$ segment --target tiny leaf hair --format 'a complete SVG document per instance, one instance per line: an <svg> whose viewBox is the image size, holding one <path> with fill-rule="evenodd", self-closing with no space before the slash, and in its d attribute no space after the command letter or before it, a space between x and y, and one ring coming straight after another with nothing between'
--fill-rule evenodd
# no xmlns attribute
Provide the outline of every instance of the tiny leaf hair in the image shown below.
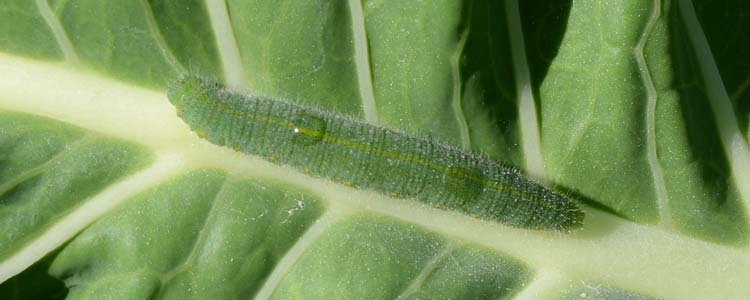
<svg viewBox="0 0 750 300"><path fill-rule="evenodd" d="M277 164L286 165L313 176L326 178L346 185L373 190L395 197L418 200L438 208L456 211L477 218L529 229L565 231L582 226L584 214L573 200L559 192L534 182L515 169L507 167L482 155L461 150L451 145L386 128L375 126L350 118L299 105L283 100L238 93L225 88L220 84L195 75L187 75L172 83L167 96L176 108L180 117L201 137L215 144L262 157Z"/></svg>

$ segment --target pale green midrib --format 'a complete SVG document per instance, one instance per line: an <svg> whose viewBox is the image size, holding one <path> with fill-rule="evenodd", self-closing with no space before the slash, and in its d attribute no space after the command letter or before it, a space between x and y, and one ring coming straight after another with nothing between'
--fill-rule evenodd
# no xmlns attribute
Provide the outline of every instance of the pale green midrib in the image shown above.
<svg viewBox="0 0 750 300"><path fill-rule="evenodd" d="M634 55L636 60L643 85L646 91L647 106L645 115L647 159L652 175L657 203L658 208L659 220L662 226L667 227L673 227L668 195L663 171L657 154L656 129L656 104L658 100L657 92L646 61L644 51L650 35L661 16L661 0L653 0L653 4L651 13L640 35L634 51Z"/></svg>
<svg viewBox="0 0 750 300"><path fill-rule="evenodd" d="M46 0L36 0L35 3L41 15L51 30L59 47L63 53L64 58L67 63L71 65L76 66L80 64L76 51L68 37L63 27L55 14L54 14Z"/></svg>
<svg viewBox="0 0 750 300"><path fill-rule="evenodd" d="M227 3L223 0L206 0L205 4L216 44L219 60L222 67L225 83L229 86L238 89L248 90L254 88L248 85L248 81L243 66L240 50L235 37L233 27L227 9Z"/></svg>
<svg viewBox="0 0 750 300"><path fill-rule="evenodd" d="M518 106L519 125L521 134L522 149L524 156L526 173L538 179L544 179L546 174L542 155L539 123L533 93L531 89L531 81L520 15L518 0L507 0L505 3L505 9L510 40L515 84Z"/></svg>
<svg viewBox="0 0 750 300"><path fill-rule="evenodd" d="M467 151L472 150L471 146L472 144L468 122L462 106L462 81L460 67L461 59L470 31L470 27L466 26L461 34L459 41L451 57L450 61L452 81L452 98L451 103L453 112L455 117L459 132L459 138L462 148ZM467 19L471 19L470 13ZM471 13L471 8L468 9Z"/></svg>
<svg viewBox="0 0 750 300"><path fill-rule="evenodd" d="M730 163L732 177L745 207L745 214L750 214L750 164L750 151L748 147L748 142L742 135L728 94L725 88L708 42L695 13L692 1L688 0L679 0L677 4L681 18L685 25L688 37L695 52L702 79L706 89L707 95L720 136L724 152Z"/></svg>
<svg viewBox="0 0 750 300"><path fill-rule="evenodd" d="M361 0L348 0L351 17L352 31L354 47L354 60L356 68L357 79L364 118L366 122L375 125L379 125L378 115L372 79L368 41L364 13Z"/></svg>
<svg viewBox="0 0 750 300"><path fill-rule="evenodd" d="M543 269L537 271L530 283L525 284L523 289L516 294L513 300L526 300L549 299L556 299L560 292L576 284L571 278L566 278L554 270L547 270Z"/></svg>
<svg viewBox="0 0 750 300"><path fill-rule="evenodd" d="M82 70L73 73L67 67L0 54L0 109L21 111L49 117L90 129L114 137L164 147L168 147L176 141L184 141L191 138L190 132L183 132L188 128L174 115L175 109L166 99L164 93L135 87ZM161 119L156 127L146 121Z"/></svg>
<svg viewBox="0 0 750 300"><path fill-rule="evenodd" d="M739 279L750 278L750 253L745 249L735 249L696 240L676 233L625 221L592 209L587 209L587 219L582 230L566 235L517 229L490 222L477 221L458 214L430 208L413 201L392 199L374 192L361 191L306 176L285 167L276 166L259 158L240 155L229 149L198 141L183 122L175 116L166 96L86 74L68 72L66 68L51 64L33 62L0 54L0 109L42 114L88 129L139 143L160 151L176 151L190 163L181 167L216 167L251 177L290 183L320 195L330 209L337 211L367 210L406 221L465 242L482 245L524 261L533 270L558 270L573 281L584 280L594 282L606 279L608 283L625 289L633 288L656 297L680 299L689 298L736 298L750 294L750 286L738 283ZM11 262L17 267L23 269L54 249L55 245L43 245L29 250L37 251L24 260ZM74 232L58 233L58 239L70 239ZM135 129L139 122L160 125ZM671 287L684 282L702 282L681 286L680 290ZM658 274L662 280L654 281L653 274ZM125 107L119 99L129 99ZM119 125L127 120L131 127ZM135 105L139 109L127 110Z"/></svg>

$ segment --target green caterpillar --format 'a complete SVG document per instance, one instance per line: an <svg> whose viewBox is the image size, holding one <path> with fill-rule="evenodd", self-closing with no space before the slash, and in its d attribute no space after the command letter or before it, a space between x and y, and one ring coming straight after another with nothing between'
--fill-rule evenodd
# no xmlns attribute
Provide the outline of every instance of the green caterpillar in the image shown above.
<svg viewBox="0 0 750 300"><path fill-rule="evenodd" d="M367 124L357 120L276 99L236 93L215 82L193 75L188 75L176 81L169 89L168 98L177 109L179 116L201 137L211 142L253 155L257 155L277 164L286 165L316 177L324 177L350 186L378 191L394 197L416 199L438 208L457 211L481 219L494 221L522 228L565 231L582 226L584 214L572 200L564 195L532 181L516 170L504 166L481 155L464 151L449 145L397 131Z"/></svg>

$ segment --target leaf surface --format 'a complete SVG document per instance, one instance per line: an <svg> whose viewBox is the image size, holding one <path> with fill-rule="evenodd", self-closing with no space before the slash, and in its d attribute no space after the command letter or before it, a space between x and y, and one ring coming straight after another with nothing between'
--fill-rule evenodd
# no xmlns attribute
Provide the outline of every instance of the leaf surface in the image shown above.
<svg viewBox="0 0 750 300"><path fill-rule="evenodd" d="M748 209L750 205L750 125L750 59L745 55L749 5L742 1L434 1L183 1L7 0L0 3L0 277L0 298L209 299L213 298L312 299L744 299L749 292ZM448 143L517 167L540 182L561 188L580 201L586 212L583 229L567 233L541 232L514 228L313 177L199 139L176 115L164 92L171 81L184 72L197 73L243 91L279 98Z"/></svg>

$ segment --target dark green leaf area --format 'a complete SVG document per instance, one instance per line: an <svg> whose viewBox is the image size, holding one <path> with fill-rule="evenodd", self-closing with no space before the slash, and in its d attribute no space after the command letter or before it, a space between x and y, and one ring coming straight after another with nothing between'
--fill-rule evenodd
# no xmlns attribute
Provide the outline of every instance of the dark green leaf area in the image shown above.
<svg viewBox="0 0 750 300"><path fill-rule="evenodd" d="M44 118L12 113L0 113L0 258L4 258L27 243L65 214L112 184L145 165L151 159L146 151L136 146L92 133L87 133L77 128Z"/></svg>
<svg viewBox="0 0 750 300"><path fill-rule="evenodd" d="M35 263L19 274L0 284L0 299L7 300L22 300L26 299L43 300L49 300L66 299L68 290L62 281L49 275L47 271L52 260L57 252L53 252L43 259Z"/></svg>
<svg viewBox="0 0 750 300"><path fill-rule="evenodd" d="M497 26L497 24L506 24L504 4L498 1L467 1L464 13L465 25L469 27L462 53L460 71L462 79L461 108L465 116L472 149L486 154L497 160L514 165L522 165L518 120L512 56L509 48L510 42L507 26Z"/></svg>
<svg viewBox="0 0 750 300"><path fill-rule="evenodd" d="M657 122L657 126L662 129L656 132L659 143L660 162L663 168L665 186L668 192L669 210L674 223L682 232L715 242L738 245L748 243L748 228L743 203L731 176L731 171L721 148L721 143L710 114L702 113L710 110L706 103L701 101L678 101L675 92L661 97L657 109L662 116ZM696 89L689 89L681 93L688 93ZM688 99L692 96L686 95L679 98Z"/></svg>
<svg viewBox="0 0 750 300"><path fill-rule="evenodd" d="M320 214L323 209L315 198L288 188L227 176L225 172L213 170L195 170L171 179L135 197L121 207L83 232L64 249L52 265L51 274L65 280L72 298L84 296L111 299L235 299L254 294L279 260Z"/></svg>
<svg viewBox="0 0 750 300"><path fill-rule="evenodd" d="M273 295L272 299L397 299L400 295L404 299L506 299L519 288L528 275L525 267L519 263L474 246L457 245L452 242L418 227L388 218L363 214L350 217L337 223L327 232L303 255L290 273L284 278Z"/></svg>
<svg viewBox="0 0 750 300"><path fill-rule="evenodd" d="M662 70L653 68L654 77L664 89L660 93L656 108L656 129L657 152L664 174L664 179L668 194L669 208L676 225L684 232L714 242L739 245L747 243L749 232L744 204L732 177L732 166L725 154L717 124L721 121L714 117L698 65L702 58L692 48L684 24L682 24L676 11L670 19L672 25L667 32L671 35L672 39L668 49L674 63L662 61L649 64L663 66Z"/></svg>
<svg viewBox="0 0 750 300"><path fill-rule="evenodd" d="M526 0L524 1L519 1L520 10L523 17L521 18L526 48L533 88L537 91L543 81L551 64L554 60L567 29L568 16L572 5L572 0L547 1L545 0Z"/></svg>
<svg viewBox="0 0 750 300"><path fill-rule="evenodd" d="M58 47L54 37L50 28L40 14L35 1L23 0L4 0L0 6L0 52L6 52L38 59L53 60L60 60L62 57L62 53Z"/></svg>
<svg viewBox="0 0 750 300"><path fill-rule="evenodd" d="M721 79L735 107L740 124L740 128L750 141L750 55L747 55L747 50L750 46L750 17L750 1L738 0L713 1L709 0L694 0L694 4L696 13L710 46L714 59L721 74Z"/></svg>

